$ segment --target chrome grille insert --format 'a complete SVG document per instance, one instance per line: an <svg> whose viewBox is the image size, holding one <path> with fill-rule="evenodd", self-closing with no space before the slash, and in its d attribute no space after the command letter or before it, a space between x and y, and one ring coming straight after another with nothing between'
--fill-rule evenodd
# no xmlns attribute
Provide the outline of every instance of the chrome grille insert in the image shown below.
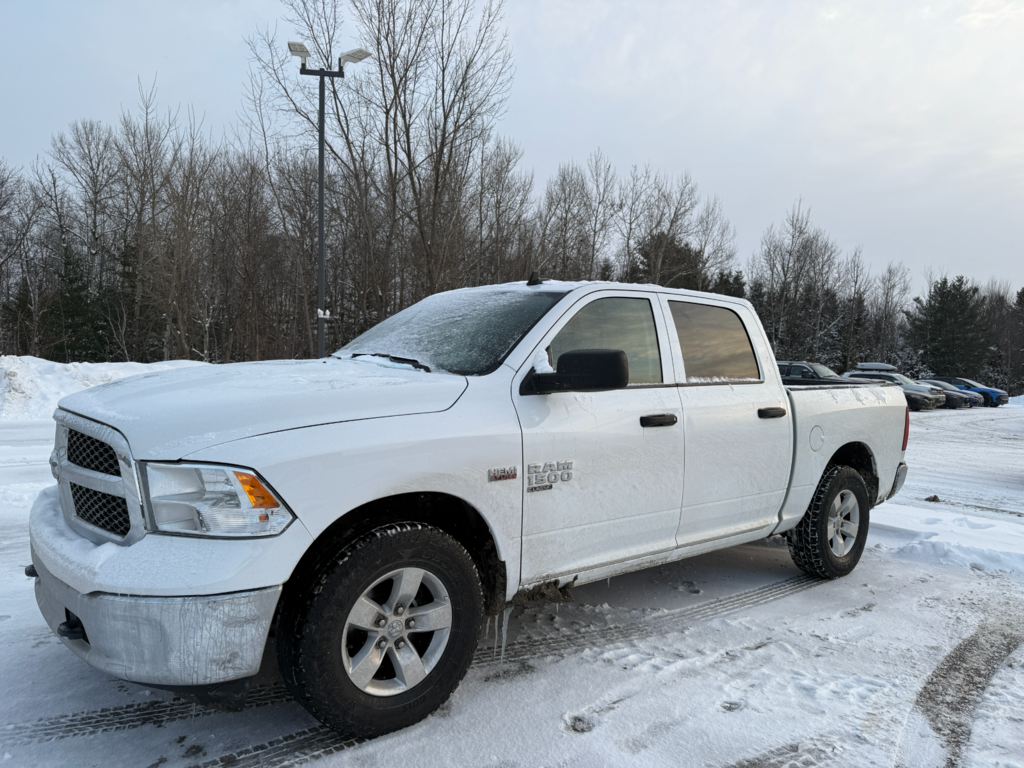
<svg viewBox="0 0 1024 768"><path fill-rule="evenodd" d="M81 467L104 474L117 477L121 476L119 463L113 448L104 442L73 429L69 429L68 435L67 454L69 462Z"/></svg>
<svg viewBox="0 0 1024 768"><path fill-rule="evenodd" d="M85 522L121 537L127 536L131 528L131 520L125 498L104 493L72 483L70 487L76 515Z"/></svg>

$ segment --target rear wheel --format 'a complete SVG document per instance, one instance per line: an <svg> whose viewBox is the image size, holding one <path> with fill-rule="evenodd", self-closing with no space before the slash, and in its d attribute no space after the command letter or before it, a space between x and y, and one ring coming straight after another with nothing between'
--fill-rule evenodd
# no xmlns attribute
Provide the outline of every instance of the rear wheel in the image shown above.
<svg viewBox="0 0 1024 768"><path fill-rule="evenodd" d="M848 574L855 568L863 552L868 532L870 508L866 486L862 477L856 470L846 466L834 466L826 471L804 516L796 527L788 532L788 542L791 555L796 565L810 575L825 579L834 579Z"/></svg>
<svg viewBox="0 0 1024 768"><path fill-rule="evenodd" d="M473 656L484 606L479 576L470 556L458 542L438 529L412 522L375 529L350 545L318 577L302 597L283 609L278 644L279 663L286 682L297 700L317 718L346 737L368 737L387 733L419 722L446 701L466 673Z"/></svg>

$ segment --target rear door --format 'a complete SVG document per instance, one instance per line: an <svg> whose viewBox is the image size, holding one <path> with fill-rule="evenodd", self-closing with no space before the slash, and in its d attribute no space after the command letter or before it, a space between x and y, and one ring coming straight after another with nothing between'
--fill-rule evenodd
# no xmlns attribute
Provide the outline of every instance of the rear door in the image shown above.
<svg viewBox="0 0 1024 768"><path fill-rule="evenodd" d="M674 370L682 407L686 453L681 517L676 539L680 546L746 533L768 526L776 520L788 487L792 456L792 414L771 353L751 311L742 305L702 298L680 298L662 294L675 363ZM752 323L749 333L744 321Z"/></svg>
<svg viewBox="0 0 1024 768"><path fill-rule="evenodd" d="M683 485L683 433L666 328L656 293L610 290L584 296L551 329L514 379L513 398L523 432L523 460L527 475L523 498L522 584L534 583L674 548ZM630 377L627 389L602 392L558 392L541 395L520 393L520 384L533 366L556 368L559 355L578 349L623 349L627 355ZM642 418L657 416L654 426L642 426Z"/></svg>

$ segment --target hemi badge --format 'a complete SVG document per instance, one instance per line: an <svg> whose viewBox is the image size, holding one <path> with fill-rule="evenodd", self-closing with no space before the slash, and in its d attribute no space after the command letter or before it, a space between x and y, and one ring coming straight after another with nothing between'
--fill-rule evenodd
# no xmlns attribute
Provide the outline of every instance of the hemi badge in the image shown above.
<svg viewBox="0 0 1024 768"><path fill-rule="evenodd" d="M497 468L488 470L488 481L494 481L516 479L518 475L516 466L509 466L511 467Z"/></svg>

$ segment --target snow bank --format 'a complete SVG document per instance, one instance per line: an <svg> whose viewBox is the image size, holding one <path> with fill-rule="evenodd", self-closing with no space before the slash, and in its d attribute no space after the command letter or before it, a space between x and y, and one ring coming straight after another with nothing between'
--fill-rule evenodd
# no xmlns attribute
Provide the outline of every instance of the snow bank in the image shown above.
<svg viewBox="0 0 1024 768"><path fill-rule="evenodd" d="M194 361L182 360L148 364L136 363L57 363L30 356L0 356L0 420L40 419L49 418L62 397L91 387L138 374L204 364Z"/></svg>
<svg viewBox="0 0 1024 768"><path fill-rule="evenodd" d="M1019 407L1024 407L1024 395L1018 395L1020 396L1010 397L1007 405Z"/></svg>
<svg viewBox="0 0 1024 768"><path fill-rule="evenodd" d="M899 557L929 564L938 563L971 568L978 571L1009 572L1024 575L1024 553L1016 552L1002 552L990 549L942 541L922 540L908 544L896 550L895 554Z"/></svg>

